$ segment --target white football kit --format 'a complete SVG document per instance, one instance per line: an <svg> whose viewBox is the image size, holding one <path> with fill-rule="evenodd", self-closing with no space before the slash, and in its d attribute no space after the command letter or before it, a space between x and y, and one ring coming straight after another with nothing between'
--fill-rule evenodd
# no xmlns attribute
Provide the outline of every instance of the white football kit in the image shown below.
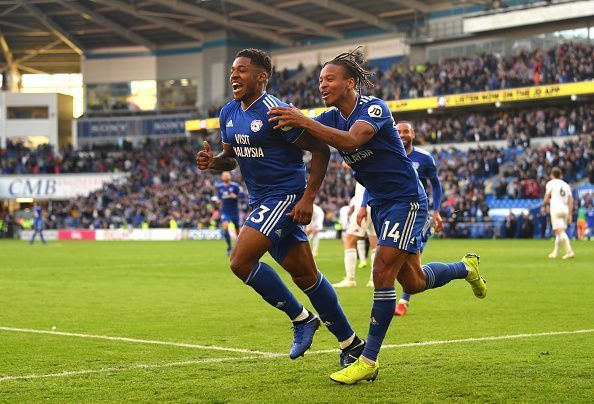
<svg viewBox="0 0 594 404"><path fill-rule="evenodd" d="M349 221L349 226L346 233L358 237L362 237L374 236L376 235L371 218L371 208L367 205L367 216L364 222L362 222L362 226L357 225L357 215L362 202L365 189L362 185L356 182L355 194L349 203L354 209Z"/></svg>
<svg viewBox="0 0 594 404"><path fill-rule="evenodd" d="M313 230L321 231L323 228L324 217L325 215L323 211L318 205L314 204L313 207L312 218L309 227L312 231Z"/></svg>
<svg viewBox="0 0 594 404"><path fill-rule="evenodd" d="M550 215L552 227L553 230L562 229L567 229L567 222L569 211L569 198L571 194L571 190L568 184L564 181L560 179L552 179L546 185L546 193L550 195Z"/></svg>

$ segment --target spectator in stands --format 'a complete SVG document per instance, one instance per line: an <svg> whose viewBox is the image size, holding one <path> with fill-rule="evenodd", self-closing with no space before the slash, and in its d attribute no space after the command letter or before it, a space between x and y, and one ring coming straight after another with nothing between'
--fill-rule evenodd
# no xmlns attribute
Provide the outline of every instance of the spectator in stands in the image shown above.
<svg viewBox="0 0 594 404"><path fill-rule="evenodd" d="M140 227L145 221L152 227L169 227L169 215L174 215L180 227L187 228L216 226L220 214L212 203L214 176L196 171L192 163L197 140L148 141L139 152L128 147L102 146L76 150L69 146L57 152L46 145L30 150L19 144L9 144L6 149L0 149L0 173L5 174L103 172L125 172L130 174L126 183L106 185L100 190L72 201L54 202L47 218L47 229L68 227L97 228ZM490 220L487 195L499 198L543 198L547 175L553 165L562 168L564 178L571 182L594 182L594 143L592 135L594 107L579 106L566 115L587 132L577 140L567 141L540 147L515 146L511 148L499 149L480 145L465 152L450 147L433 150L446 199L442 203L442 215L446 220L446 236L466 234L467 228L458 224L474 221L478 223ZM327 176L320 190L316 203L333 218L341 207L348 203L354 188L354 182L350 173L342 169L338 155L335 151L330 161ZM540 109L525 110L517 115L530 116L529 127L540 119L552 128L555 115ZM208 139L211 144L219 144L217 133L211 133ZM482 121L474 116L463 120L474 125ZM535 231L540 231L539 218L535 217ZM234 180L241 181L239 176Z"/></svg>
<svg viewBox="0 0 594 404"><path fill-rule="evenodd" d="M473 57L461 57L445 59L435 63L422 63L416 66L395 65L385 71L375 69L375 86L371 94L383 99L405 99L540 85L594 80L594 46L582 43L564 43L548 49L522 50L510 57L503 57L498 54L478 54ZM268 87L283 101L290 102L302 108L322 107L323 103L317 91L320 66L315 66L305 78L301 69L293 75L286 70L273 73ZM478 126L478 130L454 131L463 121L451 123L438 130L433 130L428 134L433 143L442 142L444 137L452 141L461 141L465 137L470 141L505 138L505 127L511 123L503 116L501 124L493 125L486 125L487 118L473 117L473 121L481 121L483 125L470 125L473 127ZM556 135L562 136L569 134L579 126L566 115L558 117L555 127L547 127L540 119L525 132L515 131L522 140L526 140L538 133L543 137L545 129L554 129ZM215 117L222 106L218 105L208 109L209 117ZM419 122L414 122L419 136ZM516 138L512 137L510 141L515 144ZM456 139L451 139L452 131Z"/></svg>
<svg viewBox="0 0 594 404"><path fill-rule="evenodd" d="M515 215L510 211L505 221L505 237L508 238L514 238L516 234L517 222Z"/></svg>

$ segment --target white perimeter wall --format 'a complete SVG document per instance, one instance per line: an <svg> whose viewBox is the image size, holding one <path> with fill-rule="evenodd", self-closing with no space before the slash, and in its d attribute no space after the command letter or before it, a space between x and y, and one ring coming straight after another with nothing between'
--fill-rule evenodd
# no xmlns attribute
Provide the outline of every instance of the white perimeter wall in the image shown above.
<svg viewBox="0 0 594 404"><path fill-rule="evenodd" d="M105 59L99 59L83 60L81 67L83 79L86 84L91 83L118 83L136 80L154 80L156 77L156 56L135 56L133 57L121 57Z"/></svg>
<svg viewBox="0 0 594 404"><path fill-rule="evenodd" d="M202 53L197 52L195 53L188 53L176 55L160 56L156 58L156 72L158 80L169 79L197 78L201 72L202 60L203 60Z"/></svg>

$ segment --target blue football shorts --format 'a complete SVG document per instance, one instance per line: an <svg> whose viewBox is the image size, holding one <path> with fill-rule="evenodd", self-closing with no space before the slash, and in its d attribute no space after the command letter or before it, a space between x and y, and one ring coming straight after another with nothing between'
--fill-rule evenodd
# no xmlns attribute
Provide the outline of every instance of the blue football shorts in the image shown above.
<svg viewBox="0 0 594 404"><path fill-rule="evenodd" d="M272 243L272 247L268 250L270 254L280 265L294 244L300 242L309 242L308 238L302 226L294 221L287 215L301 198L302 194L292 194L280 197L271 197L263 200L252 206L252 211L247 218L244 225L252 227L268 237Z"/></svg>
<svg viewBox="0 0 594 404"><path fill-rule="evenodd" d="M378 244L384 246L388 246L400 249L415 254L422 249L423 228L426 224L428 215L428 210L427 199L417 202L391 202L376 206L372 206L372 219L378 238Z"/></svg>
<svg viewBox="0 0 594 404"><path fill-rule="evenodd" d="M433 224L433 211L429 211L427 215L427 218L424 226L423 227L421 237L421 246L420 250L422 253L427 244L429 239L432 234L431 228Z"/></svg>
<svg viewBox="0 0 594 404"><path fill-rule="evenodd" d="M223 213L222 212L220 221L223 222L228 222L233 223L237 230L240 226L239 214L233 214Z"/></svg>

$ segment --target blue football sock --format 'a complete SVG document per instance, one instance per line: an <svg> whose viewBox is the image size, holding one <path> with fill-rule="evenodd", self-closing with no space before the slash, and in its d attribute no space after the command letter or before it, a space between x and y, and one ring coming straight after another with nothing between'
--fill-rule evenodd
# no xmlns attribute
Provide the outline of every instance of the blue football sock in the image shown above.
<svg viewBox="0 0 594 404"><path fill-rule="evenodd" d="M309 298L313 306L328 329L332 333L336 336L339 342L349 339L354 333L338 301L337 295L334 289L328 280L324 277L322 273L318 272L316 283L303 291Z"/></svg>
<svg viewBox="0 0 594 404"><path fill-rule="evenodd" d="M433 262L422 266L422 268L426 276L426 289L439 288L454 279L464 279L469 274L463 262L457 262L448 264L444 263Z"/></svg>
<svg viewBox="0 0 594 404"><path fill-rule="evenodd" d="M394 315L396 304L396 292L394 287L386 288L375 289L374 294L374 299L371 313L370 326L366 345L362 354L366 358L373 361L376 361L384 338Z"/></svg>
<svg viewBox="0 0 594 404"><path fill-rule="evenodd" d="M231 250L231 240L230 233L228 231L222 230L223 236L227 244L229 250L230 248Z"/></svg>
<svg viewBox="0 0 594 404"><path fill-rule="evenodd" d="M291 320L299 316L303 310L303 306L300 304L292 293L282 281L278 274L270 266L262 262L258 262L254 267L250 273L245 283L250 286L258 293L262 296L265 301L287 314Z"/></svg>
<svg viewBox="0 0 594 404"><path fill-rule="evenodd" d="M401 300L406 300L404 301L410 302L411 298L411 295L407 294L408 293L403 292L401 296Z"/></svg>

